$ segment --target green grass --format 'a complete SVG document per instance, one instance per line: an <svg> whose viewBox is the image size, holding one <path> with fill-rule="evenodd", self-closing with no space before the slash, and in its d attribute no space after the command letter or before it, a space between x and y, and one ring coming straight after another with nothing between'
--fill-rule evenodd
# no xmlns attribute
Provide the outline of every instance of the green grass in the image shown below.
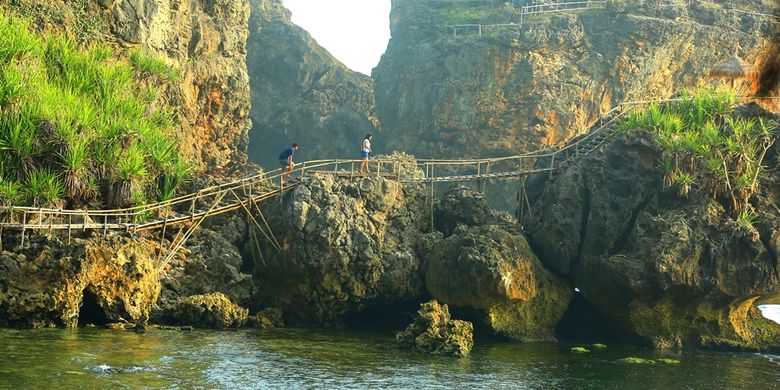
<svg viewBox="0 0 780 390"><path fill-rule="evenodd" d="M767 151L772 145L778 124L769 121L737 118L730 115L737 98L731 92L703 89L692 93L684 92L679 100L662 105L652 104L641 112L630 113L619 126L617 136L639 129L651 132L654 136L656 146L662 151L657 167L664 175L663 185L675 188L680 196L687 196L691 191L710 196L720 201L737 220L747 210L751 210L751 200L758 191L764 168L762 164Z"/></svg>
<svg viewBox="0 0 780 390"><path fill-rule="evenodd" d="M137 50L133 50L130 55L130 60L133 67L136 71L143 75L157 77L160 79L172 82L177 80L180 76L179 72L174 69L161 60L144 52Z"/></svg>
<svg viewBox="0 0 780 390"><path fill-rule="evenodd" d="M117 57L113 49L104 45L81 47L72 39L57 35L38 37L30 33L30 23L24 20L0 15L0 169L0 203L7 205L29 205L39 207L54 205L86 206L97 207L138 204L159 199L160 192L171 198L189 175L188 164L180 154L175 111L159 98L161 87L175 78L178 72L152 57L134 51L130 59Z"/></svg>

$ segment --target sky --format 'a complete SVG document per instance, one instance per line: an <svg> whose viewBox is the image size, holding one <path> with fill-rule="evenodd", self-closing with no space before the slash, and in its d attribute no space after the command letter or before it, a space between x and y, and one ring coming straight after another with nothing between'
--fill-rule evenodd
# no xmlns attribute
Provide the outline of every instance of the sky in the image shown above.
<svg viewBox="0 0 780 390"><path fill-rule="evenodd" d="M389 18L391 0L283 0L284 5L292 12L292 21L309 32L317 42L350 69L369 75L372 68L376 66L385 50L390 37Z"/></svg>

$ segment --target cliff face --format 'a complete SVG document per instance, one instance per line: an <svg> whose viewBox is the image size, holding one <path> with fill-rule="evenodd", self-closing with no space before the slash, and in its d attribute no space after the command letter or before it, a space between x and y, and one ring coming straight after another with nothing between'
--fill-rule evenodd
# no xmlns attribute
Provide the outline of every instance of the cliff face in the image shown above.
<svg viewBox="0 0 780 390"><path fill-rule="evenodd" d="M39 28L65 30L82 43L108 43L121 51L139 49L159 57L181 74L180 79L159 98L174 106L181 128L182 151L199 167L224 165L232 161L245 161L248 141L250 97L246 60L246 42L248 34L249 8L248 0L206 0L192 1L170 0L91 0L72 1L14 0L5 5L16 14L32 18Z"/></svg>
<svg viewBox="0 0 780 390"><path fill-rule="evenodd" d="M658 167L662 158L656 142L646 131L628 134L548 180L545 174L536 179L546 182L533 210L534 216L525 221L532 241L545 264L566 277L580 290L583 297L623 329L643 337L658 347L701 346L763 349L780 347L780 327L761 316L755 305L759 298L775 299L780 286L780 271L778 267L780 212L776 203L778 176L773 173L768 175L764 189L753 204L759 217L752 234L740 229L721 204L708 194L690 193L685 198L670 190L664 190ZM770 150L765 161L770 166L778 161L776 145ZM762 113L765 119L773 118L772 114Z"/></svg>
<svg viewBox="0 0 780 390"><path fill-rule="evenodd" d="M375 70L377 115L383 125L383 138L391 147L405 150L422 157L443 157L487 155L507 155L566 140L622 101L669 97L674 91L708 82L704 79L711 67L733 54L736 44L741 45L740 56L756 64L759 71L752 79L738 84L747 95L777 87L777 69L772 67L778 41L771 17L746 13L741 11L772 13L771 5L757 1L678 2L648 0L612 2L604 9L524 17L522 27L484 27L481 36L475 28L458 28L456 37L445 25L468 23L517 23L520 19L519 9L500 3L458 4L395 0L391 17L392 38L379 66Z"/></svg>
<svg viewBox="0 0 780 390"><path fill-rule="evenodd" d="M250 155L253 160L266 164L275 163L276 157L283 147L295 141L303 146L299 152L303 159L334 158L359 158L360 141L367 132L375 133L373 80L367 76L351 71L320 47L308 33L291 22L289 11L283 7L281 0L252 0L252 12L248 50L248 65L251 78L253 126L250 147Z"/></svg>

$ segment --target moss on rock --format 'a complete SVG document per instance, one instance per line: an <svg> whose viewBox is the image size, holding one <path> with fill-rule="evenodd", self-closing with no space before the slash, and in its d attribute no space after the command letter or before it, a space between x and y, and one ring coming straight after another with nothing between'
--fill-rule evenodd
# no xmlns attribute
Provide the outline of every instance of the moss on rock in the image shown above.
<svg viewBox="0 0 780 390"><path fill-rule="evenodd" d="M422 304L418 312L418 317L403 331L396 334L396 339L401 345L421 351L437 354L443 354L461 357L469 354L473 345L473 326L469 321L451 320L447 304L441 306L435 299Z"/></svg>
<svg viewBox="0 0 780 390"><path fill-rule="evenodd" d="M175 323L183 325L190 325L198 327L220 329L240 327L246 323L248 318L248 309L240 307L232 302L222 293L211 293L213 294L197 295L181 298L169 316Z"/></svg>

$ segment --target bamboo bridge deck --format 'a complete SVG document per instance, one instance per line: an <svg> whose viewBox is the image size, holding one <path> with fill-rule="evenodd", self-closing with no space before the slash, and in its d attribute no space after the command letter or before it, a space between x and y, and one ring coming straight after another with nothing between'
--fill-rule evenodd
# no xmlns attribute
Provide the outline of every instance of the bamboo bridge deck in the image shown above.
<svg viewBox="0 0 780 390"><path fill-rule="evenodd" d="M617 106L590 127L592 131L579 135L569 142L518 155L498 158L460 159L445 160L441 159L404 160L383 158L371 160L371 172L359 173L360 160L335 159L301 162L291 173L299 179L287 185L282 182L282 169L260 173L209 187L165 201L133 207L107 210L75 210L22 207L0 207L0 241L4 230L21 230L21 245L24 246L25 230L42 230L66 232L69 242L72 232L87 231L120 231L133 235L146 231L160 231L161 248L168 228L180 227L166 255L167 262L207 218L239 210L246 211L249 220L257 226L274 246L278 245L258 205L277 197L301 184L305 178L314 175L329 175L354 180L380 177L405 183L418 183L430 186L431 206L434 195L434 183L470 182L475 181L481 184L489 180L503 180L520 179L532 174L553 172L569 165L598 149L612 139L621 117L633 107L655 102L671 102L679 99L629 102Z"/></svg>

